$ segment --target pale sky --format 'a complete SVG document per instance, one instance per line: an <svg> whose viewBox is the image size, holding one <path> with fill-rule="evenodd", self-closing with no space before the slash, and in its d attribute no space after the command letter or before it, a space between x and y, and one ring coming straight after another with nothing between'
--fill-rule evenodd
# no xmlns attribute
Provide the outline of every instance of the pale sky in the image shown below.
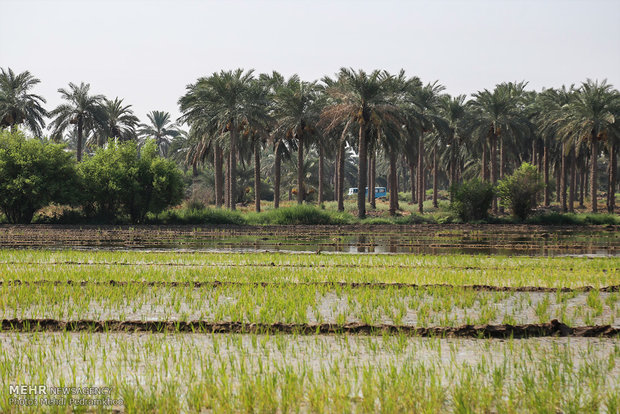
<svg viewBox="0 0 620 414"><path fill-rule="evenodd" d="M532 90L605 78L617 88L620 84L620 0L556 1L547 0L525 1L480 0L476 1L375 1L353 0L313 1L142 1L138 0L106 1L0 0L0 67L18 72L28 70L42 81L34 91L46 98L48 111L60 103L58 88L83 81L91 84L91 91L112 98L120 96L144 122L150 110L169 110L175 119L179 116L177 101L185 92L186 85L222 69L253 68L259 73L276 70L287 76L297 73L305 80L315 80L335 73L343 66L371 70L376 68L396 72L403 67L409 76L419 76L424 82L439 80L451 94L470 94L503 81L528 81Z"/></svg>

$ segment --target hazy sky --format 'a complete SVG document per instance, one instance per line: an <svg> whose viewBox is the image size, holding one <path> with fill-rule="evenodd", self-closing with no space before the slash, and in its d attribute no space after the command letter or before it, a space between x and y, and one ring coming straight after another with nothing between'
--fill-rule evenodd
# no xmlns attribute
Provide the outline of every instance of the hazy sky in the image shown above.
<svg viewBox="0 0 620 414"><path fill-rule="evenodd" d="M324 75L332 75L342 66L371 70L377 68L395 72L401 68L425 81L440 80L451 94L469 94L503 81L528 81L531 88L538 89L580 82L588 78L606 79L617 88L620 84L620 1L500 1L370 1L356 0L310 1L141 1L137 0L105 1L0 0L0 67L21 71L28 70L42 81L35 91L47 98L49 110L61 103L56 89L82 81L90 83L92 92L125 99L143 121L149 110L166 110L178 117L177 99L184 94L187 84L221 69L253 68L258 72L277 70L287 76L297 73L306 80L320 79Z"/></svg>

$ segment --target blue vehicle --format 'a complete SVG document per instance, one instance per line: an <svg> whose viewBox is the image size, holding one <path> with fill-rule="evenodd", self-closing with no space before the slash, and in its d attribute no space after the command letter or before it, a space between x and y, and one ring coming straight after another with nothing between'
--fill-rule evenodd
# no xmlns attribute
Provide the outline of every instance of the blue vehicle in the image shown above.
<svg viewBox="0 0 620 414"><path fill-rule="evenodd" d="M384 198L387 196L387 192L385 187L375 187L375 198ZM349 188L348 191L348 196L352 196L358 193L358 188ZM366 187L366 192L365 190L366 197L368 194L368 187Z"/></svg>

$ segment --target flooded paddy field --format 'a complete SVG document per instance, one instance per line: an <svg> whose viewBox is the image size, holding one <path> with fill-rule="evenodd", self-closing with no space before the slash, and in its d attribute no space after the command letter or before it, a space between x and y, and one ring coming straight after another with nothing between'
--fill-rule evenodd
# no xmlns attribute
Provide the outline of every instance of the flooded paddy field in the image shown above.
<svg viewBox="0 0 620 414"><path fill-rule="evenodd" d="M529 226L334 226L241 228L0 226L0 390L14 384L109 387L122 403L113 407L120 412L616 412L620 409L620 240L617 228L556 228ZM0 412L68 412L75 407L17 407L1 392Z"/></svg>
<svg viewBox="0 0 620 414"><path fill-rule="evenodd" d="M0 225L0 248L58 248L69 247L87 249L131 249L255 251L259 250L301 252L398 253L438 254L453 253L532 255L544 256L569 254L586 255L620 255L620 226L546 226L524 225L439 225L422 224L413 226L382 225L312 226L215 226L209 227L187 226L116 226Z"/></svg>

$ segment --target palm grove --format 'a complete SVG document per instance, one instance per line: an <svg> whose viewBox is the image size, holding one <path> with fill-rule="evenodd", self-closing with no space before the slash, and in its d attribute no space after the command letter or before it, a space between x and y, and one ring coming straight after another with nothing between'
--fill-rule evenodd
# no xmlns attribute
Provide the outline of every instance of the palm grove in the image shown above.
<svg viewBox="0 0 620 414"><path fill-rule="evenodd" d="M84 160L85 147L91 154L113 142L135 142L141 145L151 139L160 156L173 159L185 169L191 168L195 176L204 167L213 171L213 204L234 210L248 189L239 187L241 171L253 166L253 196L256 212L261 210L261 194L272 191L274 208L279 208L284 189L301 204L315 197L319 205L328 200L337 201L338 210L344 210L346 182L360 189L375 187L381 181L389 188L389 211L393 216L399 209L399 189L408 191L419 212L423 213L427 190L432 188L432 204L437 207L439 187L445 189L474 177L494 185L526 161L535 166L545 181L540 201L546 207L555 201L564 212L589 202L592 213L599 211L599 194L604 192L607 211L614 212L617 183L617 149L620 142L620 93L605 81L594 81L538 92L527 90L526 82L508 82L474 93L469 100L463 95L452 97L444 92L444 87L437 82L424 84L419 78L382 71L365 72L342 68L336 75L309 83L294 75L287 79L278 73L258 74L240 69L215 73L188 85L178 102L182 115L174 122L166 112L152 111L143 125L122 99L92 94L89 84L72 84L58 90L64 103L48 112L44 109L45 99L32 91L39 81L28 72L16 74L10 69L0 72L0 128L15 131L20 125L40 138L49 116L51 139L67 143L75 152L78 163ZM357 215L364 219L368 208L375 209L374 191L357 192ZM495 215L502 209L494 195L491 209ZM260 164L267 161L268 171Z"/></svg>

